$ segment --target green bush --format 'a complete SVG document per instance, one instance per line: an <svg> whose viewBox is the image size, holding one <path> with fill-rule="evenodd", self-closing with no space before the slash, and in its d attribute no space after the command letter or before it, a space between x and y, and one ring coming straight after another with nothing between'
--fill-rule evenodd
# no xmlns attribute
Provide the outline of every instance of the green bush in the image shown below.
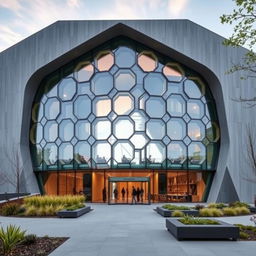
<svg viewBox="0 0 256 256"><path fill-rule="evenodd" d="M242 231L240 231L239 234L240 238L243 239L248 239L249 237L250 236L246 233Z"/></svg>
<svg viewBox="0 0 256 256"><path fill-rule="evenodd" d="M221 209L227 206L226 204L222 203L210 203L209 205L208 203L208 208L214 208Z"/></svg>
<svg viewBox="0 0 256 256"><path fill-rule="evenodd" d="M205 208L205 206L201 204L197 204L197 206L196 204L194 208L197 210L199 210Z"/></svg>
<svg viewBox="0 0 256 256"><path fill-rule="evenodd" d="M229 207L225 207L223 210L224 215L229 216L234 216L238 215L236 208Z"/></svg>
<svg viewBox="0 0 256 256"><path fill-rule="evenodd" d="M184 206L180 206L169 204L165 204L167 205L163 205L162 208L169 210L189 210L192 208Z"/></svg>
<svg viewBox="0 0 256 256"><path fill-rule="evenodd" d="M37 236L34 234L28 234L30 235L26 235L23 240L22 243L22 244L26 245L30 245L36 242Z"/></svg>
<svg viewBox="0 0 256 256"><path fill-rule="evenodd" d="M185 216L184 218L179 219L180 222L186 225L218 225L219 223L219 222L215 220L205 219L198 218L189 216Z"/></svg>
<svg viewBox="0 0 256 256"><path fill-rule="evenodd" d="M8 255L15 247L15 246L23 240L25 235L26 231L23 231L18 227L14 225L8 225L5 231L2 226L0 229L0 239L2 243L2 246L4 255Z"/></svg>
<svg viewBox="0 0 256 256"><path fill-rule="evenodd" d="M248 208L251 206L247 203L238 201L233 202L229 203L229 207L244 207Z"/></svg>
<svg viewBox="0 0 256 256"><path fill-rule="evenodd" d="M76 204L78 205L74 205L66 208L67 211L71 211L79 209L84 207L86 205L82 204Z"/></svg>
<svg viewBox="0 0 256 256"><path fill-rule="evenodd" d="M199 216L204 217L219 217L223 216L223 212L219 209L215 208L205 208L200 210L199 211Z"/></svg>
<svg viewBox="0 0 256 256"><path fill-rule="evenodd" d="M245 215L250 214L250 210L246 207L236 207L233 209L235 209L238 215Z"/></svg>
<svg viewBox="0 0 256 256"><path fill-rule="evenodd" d="M5 216L9 216L18 215L20 209L20 205L16 203L8 203L4 205L1 208L1 215Z"/></svg>
<svg viewBox="0 0 256 256"><path fill-rule="evenodd" d="M176 210L174 211L173 211L171 216L174 217L183 217L185 215L182 211Z"/></svg>

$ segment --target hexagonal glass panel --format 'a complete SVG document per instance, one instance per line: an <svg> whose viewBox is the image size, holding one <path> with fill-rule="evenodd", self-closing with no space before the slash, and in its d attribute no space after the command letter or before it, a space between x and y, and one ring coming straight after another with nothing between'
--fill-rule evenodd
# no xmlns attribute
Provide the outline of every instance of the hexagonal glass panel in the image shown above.
<svg viewBox="0 0 256 256"><path fill-rule="evenodd" d="M201 96L205 94L205 86L201 79L197 78L195 78L191 77L185 81L184 84L184 88L185 92L189 98L193 98L197 99L201 98Z"/></svg>
<svg viewBox="0 0 256 256"><path fill-rule="evenodd" d="M220 138L220 131L218 125L214 122L209 122L206 127L206 131L207 137L211 142L217 142Z"/></svg>
<svg viewBox="0 0 256 256"><path fill-rule="evenodd" d="M111 68L114 63L114 58L113 54L109 51L104 51L100 53L99 53L96 58L96 65L99 71L107 71Z"/></svg>
<svg viewBox="0 0 256 256"><path fill-rule="evenodd" d="M134 103L132 98L128 95L130 94L119 94L114 100L114 111L119 115L127 115L132 111L134 107Z"/></svg>
<svg viewBox="0 0 256 256"><path fill-rule="evenodd" d="M76 92L76 83L73 78L66 78L68 79L63 79L59 85L59 97L64 101L71 100L75 94Z"/></svg>
<svg viewBox="0 0 256 256"><path fill-rule="evenodd" d="M184 72L180 66L178 64L174 63L168 63L164 66L163 71L164 75L166 76L169 81L179 82L183 79L184 73Z"/></svg>
<svg viewBox="0 0 256 256"><path fill-rule="evenodd" d="M114 159L119 163L126 163L126 164L131 162L133 158L133 154L134 150L130 143L126 142L119 142L115 144L113 149L114 151Z"/></svg>
<svg viewBox="0 0 256 256"><path fill-rule="evenodd" d="M163 117L165 113L165 109L166 107L165 102L162 98L158 97L150 97L146 102L146 111L149 116L153 118L161 118Z"/></svg>
<svg viewBox="0 0 256 256"><path fill-rule="evenodd" d="M134 129L132 121L129 119L117 118L114 123L114 127L113 132L114 130L114 135L119 139L128 139L133 133Z"/></svg>
<svg viewBox="0 0 256 256"><path fill-rule="evenodd" d="M92 157L93 155L93 160L98 164L107 164L111 156L111 147L109 143L105 142L96 142L93 147L92 152L93 152Z"/></svg>
<svg viewBox="0 0 256 256"><path fill-rule="evenodd" d="M129 48L125 47L121 47L116 51L115 56L116 54L116 64L121 68L128 68L134 65L135 63L135 52Z"/></svg>
<svg viewBox="0 0 256 256"><path fill-rule="evenodd" d="M169 137L173 140L182 140L186 135L186 126L185 122L181 119L177 118L174 118L169 121L168 120L167 127L167 133Z"/></svg>
<svg viewBox="0 0 256 256"><path fill-rule="evenodd" d="M97 119L93 124L93 134L95 138L99 140L106 139L110 136L111 132L111 122L107 119Z"/></svg>
<svg viewBox="0 0 256 256"><path fill-rule="evenodd" d="M73 159L73 146L69 143L64 143L60 145L59 150L59 160L61 164L67 164L71 163L71 162Z"/></svg>
<svg viewBox="0 0 256 256"><path fill-rule="evenodd" d="M187 111L191 118L193 118L198 119L203 117L204 113L204 106L202 102L198 100L197 101L195 100L191 100L187 102Z"/></svg>
<svg viewBox="0 0 256 256"><path fill-rule="evenodd" d="M168 145L167 150L167 156L169 160L170 160L172 164L183 164L186 159L186 154L187 156L186 150L186 146L181 142L172 142Z"/></svg>
<svg viewBox="0 0 256 256"><path fill-rule="evenodd" d="M162 139L165 135L165 124L162 120L158 120L150 119L146 124L146 132L149 137L149 138L154 139Z"/></svg>
<svg viewBox="0 0 256 256"><path fill-rule="evenodd" d="M48 100L47 101L45 105L45 116L48 120L55 119L58 115L60 111L60 103L57 98L52 98Z"/></svg>
<svg viewBox="0 0 256 256"><path fill-rule="evenodd" d="M146 150L147 162L148 164L157 163L162 163L166 158L166 147L160 142L151 142L147 145Z"/></svg>
<svg viewBox="0 0 256 256"><path fill-rule="evenodd" d="M130 115L132 119L135 123L135 131L144 131L145 129L145 124L148 119L145 115L144 112L140 111L136 111L134 112Z"/></svg>
<svg viewBox="0 0 256 256"><path fill-rule="evenodd" d="M70 141L74 135L74 125L72 121L70 120L63 120L60 124L59 128L60 130L60 134L59 136L62 141Z"/></svg>
<svg viewBox="0 0 256 256"><path fill-rule="evenodd" d="M107 72L103 72L105 73L98 73L94 76L92 80L91 85L92 92L96 95L106 95L110 92L113 87L113 77Z"/></svg>
<svg viewBox="0 0 256 256"><path fill-rule="evenodd" d="M180 117L184 115L186 110L185 107L185 102L184 98L180 95L171 95L167 100L167 111L172 115L170 116L175 116Z"/></svg>
<svg viewBox="0 0 256 256"><path fill-rule="evenodd" d="M102 98L98 98L95 100L94 107L94 113L97 117L101 117L106 116L111 112L111 99L110 99L106 97L100 97Z"/></svg>
<svg viewBox="0 0 256 256"><path fill-rule="evenodd" d="M146 144L149 140L147 136L143 133L135 133L131 138L130 140L134 146L136 150L137 149L142 149Z"/></svg>
<svg viewBox="0 0 256 256"><path fill-rule="evenodd" d="M159 96L163 95L165 93L166 89L166 80L162 74L158 73L150 73L145 77L144 84L145 89L150 95Z"/></svg>
<svg viewBox="0 0 256 256"><path fill-rule="evenodd" d="M40 143L41 139L42 141L43 132L43 128L41 124L39 123L35 124L33 124L30 131L30 139L31 143L36 144L36 143Z"/></svg>
<svg viewBox="0 0 256 256"><path fill-rule="evenodd" d="M89 122L85 120L81 120L76 123L75 132L75 136L76 134L77 139L82 140L87 140L90 135L90 122Z"/></svg>
<svg viewBox="0 0 256 256"><path fill-rule="evenodd" d="M87 118L91 112L91 102L90 98L86 95L82 95L84 96L78 96L74 103L74 112L78 119L79 118Z"/></svg>
<svg viewBox="0 0 256 256"><path fill-rule="evenodd" d="M154 71L157 66L157 58L153 52L145 51L141 53L138 58L138 64L141 68L143 71L148 72Z"/></svg>
<svg viewBox="0 0 256 256"><path fill-rule="evenodd" d="M128 91L135 85L136 81L135 82L135 77L134 73L129 70L120 70L115 76L115 86L117 90L122 91Z"/></svg>
<svg viewBox="0 0 256 256"><path fill-rule="evenodd" d="M94 72L94 67L90 62L86 61L85 62L81 62L77 65L76 70L76 78L78 81L79 82L84 82L89 80L92 76Z"/></svg>
<svg viewBox="0 0 256 256"><path fill-rule="evenodd" d="M52 142L56 140L58 136L58 124L54 121L48 121L45 126L44 129L44 137L47 142Z"/></svg>
<svg viewBox="0 0 256 256"><path fill-rule="evenodd" d="M88 163L90 159L91 152L91 148L89 144L87 142L81 141L83 142L78 142L75 147L74 152L75 150L74 157L75 155L75 159L79 164L82 163Z"/></svg>
<svg viewBox="0 0 256 256"><path fill-rule="evenodd" d="M191 139L194 140L200 141L201 140L205 137L205 127L201 121L190 121L188 124L188 134Z"/></svg>
<svg viewBox="0 0 256 256"><path fill-rule="evenodd" d="M202 143L196 142L192 142L188 147L188 153L189 163L192 164L198 165L203 163L206 157L206 152L205 147Z"/></svg>
<svg viewBox="0 0 256 256"><path fill-rule="evenodd" d="M47 165L52 165L56 163L58 157L57 152L57 148L56 144L52 143L48 143L44 148L43 152L43 156L44 160Z"/></svg>

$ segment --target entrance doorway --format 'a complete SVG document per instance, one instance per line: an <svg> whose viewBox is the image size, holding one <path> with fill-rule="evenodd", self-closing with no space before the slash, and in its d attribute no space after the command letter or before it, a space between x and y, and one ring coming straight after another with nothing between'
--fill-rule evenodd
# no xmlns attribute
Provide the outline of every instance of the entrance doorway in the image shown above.
<svg viewBox="0 0 256 256"><path fill-rule="evenodd" d="M148 177L109 177L108 180L108 204L150 204L150 178Z"/></svg>

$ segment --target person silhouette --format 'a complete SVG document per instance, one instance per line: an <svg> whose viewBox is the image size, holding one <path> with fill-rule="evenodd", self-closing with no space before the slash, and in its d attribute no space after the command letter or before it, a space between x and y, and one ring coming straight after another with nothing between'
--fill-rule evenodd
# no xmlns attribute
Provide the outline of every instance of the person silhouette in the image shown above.
<svg viewBox="0 0 256 256"><path fill-rule="evenodd" d="M105 203L107 198L107 196L105 195L107 195L105 186L102 191L103 202Z"/></svg>
<svg viewBox="0 0 256 256"><path fill-rule="evenodd" d="M136 193L137 197L137 202L140 202L140 190L138 186L137 189Z"/></svg>
<svg viewBox="0 0 256 256"><path fill-rule="evenodd" d="M124 187L123 187L121 191L122 195L122 199L124 202L125 196L125 192L126 194Z"/></svg>
<svg viewBox="0 0 256 256"><path fill-rule="evenodd" d="M132 205L134 201L135 205L136 203L136 195L137 193L135 188L133 185L132 190Z"/></svg>

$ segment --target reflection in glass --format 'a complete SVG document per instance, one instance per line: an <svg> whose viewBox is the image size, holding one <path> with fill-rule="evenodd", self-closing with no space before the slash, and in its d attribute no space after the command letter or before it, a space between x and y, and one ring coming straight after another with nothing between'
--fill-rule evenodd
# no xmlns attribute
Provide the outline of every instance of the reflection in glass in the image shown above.
<svg viewBox="0 0 256 256"><path fill-rule="evenodd" d="M93 133L95 138L100 140L101 139L106 139L110 136L111 132L111 122L108 120L97 120L95 123Z"/></svg>
<svg viewBox="0 0 256 256"><path fill-rule="evenodd" d="M162 163L165 159L165 146L160 142L151 142L147 145L146 149L147 151L147 163L151 164L154 163Z"/></svg>
<svg viewBox="0 0 256 256"><path fill-rule="evenodd" d="M197 142L193 142L189 145L188 149L188 153L189 161L191 164L199 165L197 164L202 164L205 159L205 155L206 153L205 148L202 143Z"/></svg>
<svg viewBox="0 0 256 256"><path fill-rule="evenodd" d="M131 120L127 119L123 119L119 118L121 119L117 119L114 124L114 135L119 139L126 139L130 137L132 135L133 131L133 124Z"/></svg>
<svg viewBox="0 0 256 256"><path fill-rule="evenodd" d="M110 51L106 51L101 53L97 56L96 60L96 64L99 71L107 71L111 68L114 63L114 57Z"/></svg>
<svg viewBox="0 0 256 256"><path fill-rule="evenodd" d="M93 159L96 163L101 164L106 164L109 159L110 159L111 155L111 147L109 143L105 142L97 142L93 148Z"/></svg>
<svg viewBox="0 0 256 256"><path fill-rule="evenodd" d="M60 145L59 150L59 159L61 164L67 164L71 163L71 162L73 159L73 148L71 144L69 143L64 143Z"/></svg>
<svg viewBox="0 0 256 256"><path fill-rule="evenodd" d="M220 131L218 125L214 122L209 122L206 127L207 138L212 142L217 142L219 140L220 136Z"/></svg>
<svg viewBox="0 0 256 256"><path fill-rule="evenodd" d="M87 118L91 112L91 102L90 98L86 95L82 95L84 96L78 96L74 104L74 111L75 115L79 118Z"/></svg>
<svg viewBox="0 0 256 256"><path fill-rule="evenodd" d="M179 117L184 115L185 113L185 101L183 97L179 95L171 95L167 100L167 110L171 115L172 116L179 116Z"/></svg>
<svg viewBox="0 0 256 256"><path fill-rule="evenodd" d="M202 118L202 117L204 113L204 107L201 101L188 101L187 104L187 111L191 118L195 118L197 119Z"/></svg>
<svg viewBox="0 0 256 256"><path fill-rule="evenodd" d="M176 119L171 119L167 124L167 133L170 138L174 140L181 140L185 137L186 131L186 126L183 120L182 119L174 118Z"/></svg>
<svg viewBox="0 0 256 256"><path fill-rule="evenodd" d="M68 79L63 79L59 86L59 97L64 101L71 100L76 92L76 83L73 78L66 78Z"/></svg>
<svg viewBox="0 0 256 256"><path fill-rule="evenodd" d="M85 120L81 120L76 123L76 137L80 140L84 140L88 139L88 138L90 135L90 124L89 122Z"/></svg>
<svg viewBox="0 0 256 256"><path fill-rule="evenodd" d="M108 98L100 98L96 100L95 106L95 110L94 112L97 117L107 116L110 113L111 109L111 100Z"/></svg>
<svg viewBox="0 0 256 256"><path fill-rule="evenodd" d="M144 71L149 72L154 71L157 65L157 59L155 55L151 52L149 52L145 51L140 54L138 58L138 64L142 69Z"/></svg>
<svg viewBox="0 0 256 256"><path fill-rule="evenodd" d="M202 81L198 78L189 78L191 79L187 79L184 84L184 88L185 92L188 96L188 97L193 98L201 98L202 95L204 95L205 89L205 87Z"/></svg>
<svg viewBox="0 0 256 256"><path fill-rule="evenodd" d="M165 76L166 76L169 81L180 82L182 79L184 72L178 64L170 63L168 63L168 65L167 63L163 69L163 72Z"/></svg>
<svg viewBox="0 0 256 256"><path fill-rule="evenodd" d="M135 131L144 131L145 129L145 123L147 120L146 116L145 115L142 111L136 111L131 114L131 117L135 123Z"/></svg>
<svg viewBox="0 0 256 256"><path fill-rule="evenodd" d="M165 135L165 125L163 121L161 120L157 120L151 119L147 122L146 127L146 132L149 137L149 138L154 139L162 139Z"/></svg>
<svg viewBox="0 0 256 256"><path fill-rule="evenodd" d="M45 117L48 119L55 119L58 115L60 111L60 103L56 98L52 98L48 100L47 101L45 105Z"/></svg>
<svg viewBox="0 0 256 256"><path fill-rule="evenodd" d="M47 165L51 165L55 164L55 163L57 160L57 146L53 143L48 143L47 145L46 143L45 149L44 147L43 154L44 160Z"/></svg>
<svg viewBox="0 0 256 256"><path fill-rule="evenodd" d="M177 164L182 164L186 159L186 154L187 156L186 149L185 145L181 142L172 142L168 145L167 149L167 153L168 159L172 162L170 163Z"/></svg>
<svg viewBox="0 0 256 256"><path fill-rule="evenodd" d="M58 133L58 124L54 121L48 121L45 126L44 129L44 137L46 141L51 142L55 141L57 139Z"/></svg>
<svg viewBox="0 0 256 256"><path fill-rule="evenodd" d="M202 140L205 136L205 132L204 125L200 122L202 121L190 121L188 125L188 133L189 137L193 140Z"/></svg>
<svg viewBox="0 0 256 256"><path fill-rule="evenodd" d="M114 145L114 159L119 163L130 163L133 158L133 147L127 142L118 142L118 143Z"/></svg>
<svg viewBox="0 0 256 256"><path fill-rule="evenodd" d="M35 144L38 143L42 140L43 134L43 128L41 124L39 123L35 124L33 124L30 131L30 139L31 143Z"/></svg>
<svg viewBox="0 0 256 256"><path fill-rule="evenodd" d="M116 52L116 64L121 68L128 68L134 65L135 63L135 52L132 50L126 47L120 47Z"/></svg>
<svg viewBox="0 0 256 256"><path fill-rule="evenodd" d="M145 78L144 84L145 88L145 89L150 95L161 96L166 90L166 81L162 74L156 73L149 73Z"/></svg>
<svg viewBox="0 0 256 256"><path fill-rule="evenodd" d="M131 97L127 95L120 95L116 97L114 101L114 111L119 115L127 115L132 111L133 107L133 101Z"/></svg>
<svg viewBox="0 0 256 256"><path fill-rule="evenodd" d="M135 76L131 71L127 70L123 70L119 72L118 72L116 76L115 77L115 86L117 90L122 91L129 91L135 84Z"/></svg>
<svg viewBox="0 0 256 256"><path fill-rule="evenodd" d="M148 138L143 134L145 133L135 133L131 138L130 140L135 147L135 149L140 149L144 147L148 141Z"/></svg>
<svg viewBox="0 0 256 256"><path fill-rule="evenodd" d="M76 144L75 149L75 158L78 163L88 163L90 158L91 151L90 146L87 142L80 142Z"/></svg>
<svg viewBox="0 0 256 256"><path fill-rule="evenodd" d="M63 141L70 141L74 135L73 133L74 131L74 125L72 121L70 120L63 120L60 124L60 139Z"/></svg>
<svg viewBox="0 0 256 256"><path fill-rule="evenodd" d="M91 88L94 94L97 95L106 95L110 92L113 87L113 77L107 72L103 72L105 73L98 73L93 77L91 85L92 86Z"/></svg>
<svg viewBox="0 0 256 256"><path fill-rule="evenodd" d="M162 118L164 115L166 111L165 110L165 102L162 98L158 97L150 97L146 102L146 111L150 117L155 118Z"/></svg>
<svg viewBox="0 0 256 256"><path fill-rule="evenodd" d="M38 122L42 119L43 115L43 104L41 103L35 103L35 104L32 109L32 119L34 122Z"/></svg>
<svg viewBox="0 0 256 256"><path fill-rule="evenodd" d="M89 63L91 62L82 62L78 64L76 68L76 77L79 82L84 82L89 80L93 74L94 72L94 68L92 64Z"/></svg>

